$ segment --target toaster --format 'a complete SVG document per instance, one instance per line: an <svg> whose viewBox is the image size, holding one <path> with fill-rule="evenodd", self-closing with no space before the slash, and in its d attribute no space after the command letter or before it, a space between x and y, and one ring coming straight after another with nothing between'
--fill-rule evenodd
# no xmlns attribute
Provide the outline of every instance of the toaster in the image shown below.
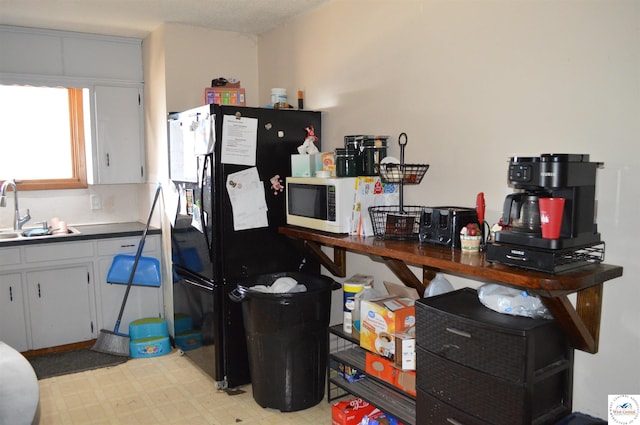
<svg viewBox="0 0 640 425"><path fill-rule="evenodd" d="M478 223L478 217L475 208L458 207L450 206L443 206L439 207L422 207L419 231L419 239L420 243L432 243L456 249L460 249L460 232L463 227L470 223Z"/></svg>

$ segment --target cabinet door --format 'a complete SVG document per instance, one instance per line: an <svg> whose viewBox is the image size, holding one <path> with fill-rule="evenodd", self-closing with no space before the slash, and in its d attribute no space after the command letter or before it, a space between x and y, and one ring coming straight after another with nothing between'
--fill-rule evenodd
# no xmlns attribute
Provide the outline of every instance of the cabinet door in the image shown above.
<svg viewBox="0 0 640 425"><path fill-rule="evenodd" d="M144 146L142 124L142 96L141 89L136 87L95 86L94 91L96 136L94 158L94 183L101 184L138 183L143 182Z"/></svg>
<svg viewBox="0 0 640 425"><path fill-rule="evenodd" d="M28 350L25 315L23 302L22 283L22 277L20 273L0 274L0 340L6 343L18 351L24 351Z"/></svg>
<svg viewBox="0 0 640 425"><path fill-rule="evenodd" d="M98 333L93 329L90 290L90 274L88 266L81 265L64 268L27 272L27 282L32 341L32 349L37 349L90 340Z"/></svg>
<svg viewBox="0 0 640 425"><path fill-rule="evenodd" d="M119 332L129 333L129 323L135 320L148 317L161 317L162 306L161 297L161 288L157 287L137 286L133 285L130 290L119 328ZM99 261L99 276L97 293L99 293L101 304L101 312L100 325L107 330L113 330L118 316L127 285L121 284L114 284L108 283L106 278L113 259L104 258Z"/></svg>

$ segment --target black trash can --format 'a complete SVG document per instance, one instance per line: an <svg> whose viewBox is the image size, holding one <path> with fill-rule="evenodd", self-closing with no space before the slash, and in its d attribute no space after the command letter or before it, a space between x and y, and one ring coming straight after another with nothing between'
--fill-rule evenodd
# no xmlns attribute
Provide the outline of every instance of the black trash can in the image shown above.
<svg viewBox="0 0 640 425"><path fill-rule="evenodd" d="M254 399L260 406L277 409L284 412L303 410L318 404L324 397L328 351L328 327L330 319L331 299L331 291L341 286L328 276L294 272L283 272L259 275L238 283L238 288L230 294L233 301L241 302L245 327L253 394ZM270 286L279 277L290 277L307 287L307 292L281 293L275 294L255 291L249 288L258 285Z"/></svg>

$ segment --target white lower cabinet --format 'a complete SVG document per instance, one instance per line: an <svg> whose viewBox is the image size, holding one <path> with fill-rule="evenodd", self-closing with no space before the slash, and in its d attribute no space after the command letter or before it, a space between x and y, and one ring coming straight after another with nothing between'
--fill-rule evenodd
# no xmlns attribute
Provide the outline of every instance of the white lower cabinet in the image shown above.
<svg viewBox="0 0 640 425"><path fill-rule="evenodd" d="M81 265L72 267L29 272L26 274L27 280L29 311L32 344L31 349L37 349L91 340L95 335L92 317L90 286L92 282L89 265Z"/></svg>
<svg viewBox="0 0 640 425"><path fill-rule="evenodd" d="M24 299L22 289L22 275L19 273L9 273L7 274L0 274L0 341L4 342L18 351L24 351L28 349L27 328L25 318Z"/></svg>
<svg viewBox="0 0 640 425"><path fill-rule="evenodd" d="M0 249L0 339L19 351L33 350L86 341L97 338L100 329L113 330L127 286L123 284L112 284L105 282L115 254L135 254L139 237L118 237L89 240L36 244ZM161 287L132 286L119 329L122 333L128 333L129 322L146 317L162 317L163 303ZM143 252L144 257L160 258L160 235L148 235Z"/></svg>

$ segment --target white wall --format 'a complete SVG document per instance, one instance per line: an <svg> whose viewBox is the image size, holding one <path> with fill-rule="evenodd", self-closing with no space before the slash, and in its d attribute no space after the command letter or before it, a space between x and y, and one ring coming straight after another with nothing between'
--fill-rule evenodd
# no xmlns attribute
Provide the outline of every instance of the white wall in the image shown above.
<svg viewBox="0 0 640 425"><path fill-rule="evenodd" d="M638 166L640 125L640 2L632 0L584 1L564 0L544 1L335 0L259 38L260 102L267 103L271 87L286 87L290 95L304 88L306 108L323 110L323 147L329 151L341 145L345 134L389 134L393 141L390 153L398 157L397 136L402 130L408 133L407 162L431 164L421 185L405 188L406 205L451 205L474 206L476 193L485 191L488 221L496 222L505 196L510 191L505 180L509 156L552 152L588 153L594 161L604 162L605 168L598 171L598 224L606 245L606 262L624 266L624 277L605 283L599 354L575 353L574 409L607 418L607 394L638 393L639 373L636 360L640 349L639 286L634 278L640 271L635 255L639 228L634 220L638 205L640 171ZM348 274L373 271L379 279L398 281L384 266L360 255L348 254ZM456 286L478 286L476 282L448 276Z"/></svg>
<svg viewBox="0 0 640 425"><path fill-rule="evenodd" d="M247 97L247 106L257 106L258 69L257 62L257 36L212 30L175 24L166 25L165 48L166 55L167 111L180 111L204 104L203 98L204 88L211 86L211 80L220 77L240 79L241 86L245 88Z"/></svg>
<svg viewBox="0 0 640 425"><path fill-rule="evenodd" d="M43 191L18 191L21 216L26 215L26 210L30 209L32 219L24 227L38 226L34 223L45 221L50 221L52 217L57 217L72 225L127 222L143 220L139 217L137 185L127 184L123 185L93 185L86 189L51 190ZM7 208L0 208L0 228L11 228L14 213L13 192L8 192ZM90 197L93 193L101 198L102 206L101 210L91 210Z"/></svg>

